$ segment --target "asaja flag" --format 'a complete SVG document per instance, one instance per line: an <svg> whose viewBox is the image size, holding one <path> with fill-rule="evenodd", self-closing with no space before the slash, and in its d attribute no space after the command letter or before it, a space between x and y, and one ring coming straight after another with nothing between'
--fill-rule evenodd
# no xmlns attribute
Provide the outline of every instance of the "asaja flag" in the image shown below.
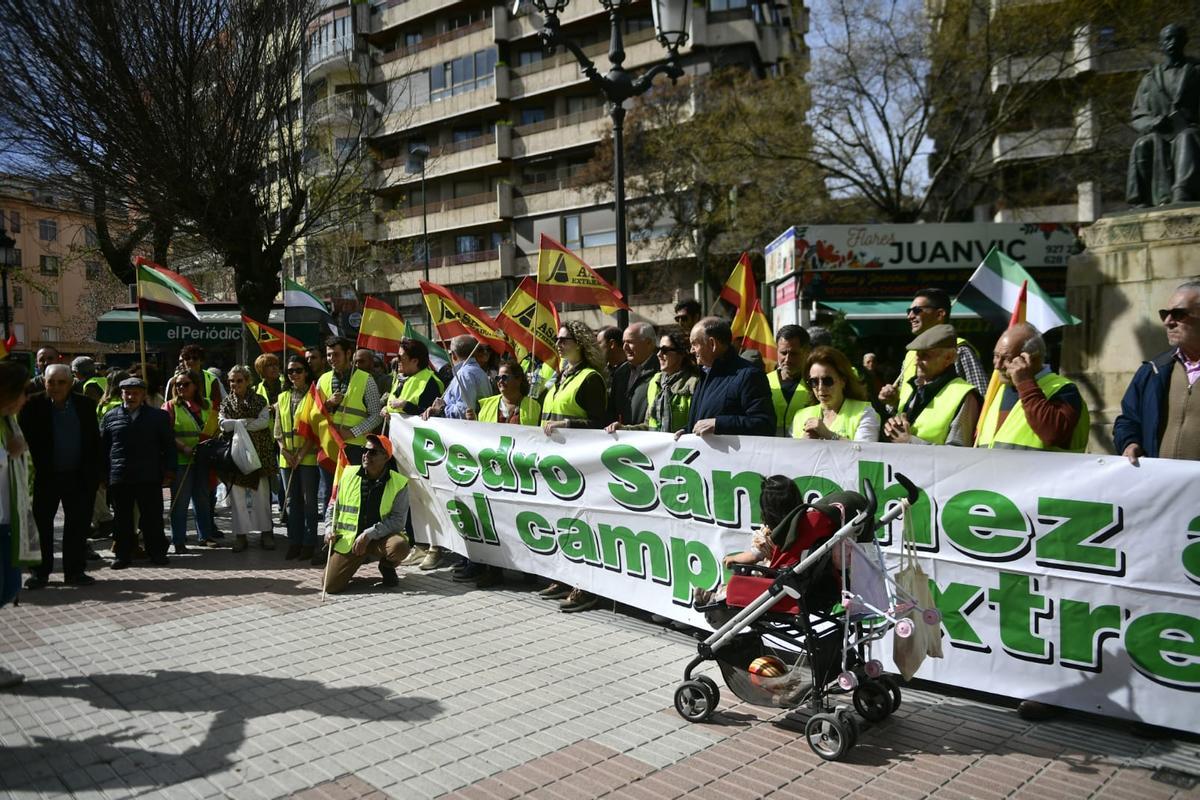
<svg viewBox="0 0 1200 800"><path fill-rule="evenodd" d="M303 355L306 349L304 344L299 340L279 330L254 320L242 313L241 318L263 353L274 353L283 351L285 347L292 352Z"/></svg>
<svg viewBox="0 0 1200 800"><path fill-rule="evenodd" d="M1081 321L1069 314L1061 303L1043 290L1020 264L993 246L955 300L955 307L964 307L997 324L1002 324L1009 316L1023 290L1027 292L1025 319L1042 333L1061 326L1077 324Z"/></svg>
<svg viewBox="0 0 1200 800"><path fill-rule="evenodd" d="M469 335L498 353L511 352L511 346L492 318L473 304L441 285L420 281L419 284L438 336L444 340L461 335Z"/></svg>
<svg viewBox="0 0 1200 800"><path fill-rule="evenodd" d="M402 316L386 303L376 298L369 296L365 299L356 347L375 350L386 353L398 352L400 339L404 338L405 324Z"/></svg>
<svg viewBox="0 0 1200 800"><path fill-rule="evenodd" d="M720 291L719 297L735 307L735 313L731 326L732 334L735 339L746 335L754 307L758 304L758 292L749 255L743 252L732 273Z"/></svg>
<svg viewBox="0 0 1200 800"><path fill-rule="evenodd" d="M758 351L762 356L766 372L770 372L774 369L778 359L778 355L775 337L760 302L756 299L749 315L743 340L743 349L752 349Z"/></svg>
<svg viewBox="0 0 1200 800"><path fill-rule="evenodd" d="M508 336L515 346L518 359L522 359L531 354L539 361L550 364L556 368L559 358L556 346L558 319L552 305L539 296L537 280L530 276L526 276L496 317L497 324Z"/></svg>
<svg viewBox="0 0 1200 800"><path fill-rule="evenodd" d="M539 246L537 281L539 285L539 296L548 303L563 302L586 305L597 305L606 313L614 313L618 308L629 310L622 294L575 254L547 235L541 234Z"/></svg>
<svg viewBox="0 0 1200 800"><path fill-rule="evenodd" d="M200 297L190 283L177 274L139 257L135 261L137 268L137 284L138 306L141 311L161 317L174 318L184 318L199 322L195 304L200 301Z"/></svg>
<svg viewBox="0 0 1200 800"><path fill-rule="evenodd" d="M285 318L291 321L297 321L310 320L315 318L325 322L335 335L339 333L337 326L333 323L333 317L325 303L292 279L284 278L282 284L282 295L284 306Z"/></svg>
<svg viewBox="0 0 1200 800"><path fill-rule="evenodd" d="M435 371L439 370L450 362L450 354L441 346L416 330L410 323L406 322L404 332L404 338L414 339L425 344L429 353L431 363L433 364Z"/></svg>

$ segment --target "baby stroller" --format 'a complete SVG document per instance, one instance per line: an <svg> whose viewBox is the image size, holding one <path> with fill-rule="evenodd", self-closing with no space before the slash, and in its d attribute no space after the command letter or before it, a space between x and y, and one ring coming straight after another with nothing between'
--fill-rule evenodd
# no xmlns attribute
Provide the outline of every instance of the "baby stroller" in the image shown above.
<svg viewBox="0 0 1200 800"><path fill-rule="evenodd" d="M877 502L872 485L865 485L866 496L853 492L838 492L789 512L772 532L773 550L770 566L735 565L723 601L699 607L716 630L698 645L698 655L688 664L674 698L677 712L691 722L706 721L719 705L719 688L709 676L692 674L704 661L715 660L729 689L745 703L780 708L810 707L814 713L806 722L805 734L813 751L826 760L839 760L858 740L858 723L846 707L834 707L829 696L851 694L855 709L868 721L881 721L901 705L900 686L871 655L871 646L894 628L901 637L912 635L913 622L901 616L917 608L926 624L940 624L940 616L935 609L918 609L912 597L898 598L899 590L884 568L874 530L899 518L916 501L918 490L904 475L896 475L907 496L873 525Z"/></svg>

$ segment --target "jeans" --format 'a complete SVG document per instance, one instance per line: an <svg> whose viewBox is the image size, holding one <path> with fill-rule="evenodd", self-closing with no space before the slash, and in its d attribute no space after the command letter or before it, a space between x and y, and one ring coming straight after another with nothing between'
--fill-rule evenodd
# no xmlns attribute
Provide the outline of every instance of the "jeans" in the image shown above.
<svg viewBox="0 0 1200 800"><path fill-rule="evenodd" d="M194 463L190 465L181 465L175 476L171 494L172 502L170 518L172 543L176 545L185 545L187 529L187 511L190 503L194 510L199 543L207 541L212 536L213 522L209 490L208 469Z"/></svg>
<svg viewBox="0 0 1200 800"><path fill-rule="evenodd" d="M294 468L282 468L281 472L283 485L287 494L287 536L291 544L315 547L318 543L318 493L319 475L322 471L317 465L301 465Z"/></svg>

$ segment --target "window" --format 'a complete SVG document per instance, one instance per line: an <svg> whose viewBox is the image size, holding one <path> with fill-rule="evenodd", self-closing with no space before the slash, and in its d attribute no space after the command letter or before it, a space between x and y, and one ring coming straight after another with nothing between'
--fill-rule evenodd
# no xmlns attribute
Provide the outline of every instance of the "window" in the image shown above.
<svg viewBox="0 0 1200 800"><path fill-rule="evenodd" d="M60 261L59 257L43 255L39 257L39 266L41 274L46 275L55 275L59 274L59 265Z"/></svg>
<svg viewBox="0 0 1200 800"><path fill-rule="evenodd" d="M537 63L543 60L543 51L539 49L537 50L522 51L518 53L518 66L524 66Z"/></svg>
<svg viewBox="0 0 1200 800"><path fill-rule="evenodd" d="M615 245L616 239L615 229L607 231L601 231L585 234L583 238L583 247L593 247L600 246Z"/></svg>
<svg viewBox="0 0 1200 800"><path fill-rule="evenodd" d="M85 274L88 279L96 279L100 277L101 271L100 263L96 261L87 261L85 264Z"/></svg>
<svg viewBox="0 0 1200 800"><path fill-rule="evenodd" d="M13 285L13 304L14 308L23 308L23 287L20 285Z"/></svg>
<svg viewBox="0 0 1200 800"><path fill-rule="evenodd" d="M412 32L404 34L404 48L410 48L416 46L421 42L422 36L420 32Z"/></svg>
<svg viewBox="0 0 1200 800"><path fill-rule="evenodd" d="M41 328L41 340L45 342L54 342L59 341L59 328L54 326L45 326Z"/></svg>
<svg viewBox="0 0 1200 800"><path fill-rule="evenodd" d="M336 138L334 148L334 156L340 162L347 161L353 158L358 147L358 143L357 139L351 138Z"/></svg>
<svg viewBox="0 0 1200 800"><path fill-rule="evenodd" d="M57 310L59 306L58 292L57 289L44 289L39 291L42 296L42 308L45 310Z"/></svg>
<svg viewBox="0 0 1200 800"><path fill-rule="evenodd" d="M493 84L497 52L494 47L448 61L434 67L430 72L430 96L433 101L439 101L451 96L473 91Z"/></svg>
<svg viewBox="0 0 1200 800"><path fill-rule="evenodd" d="M49 219L41 219L39 222L39 239L43 241L56 241L58 234L57 221Z"/></svg>
<svg viewBox="0 0 1200 800"><path fill-rule="evenodd" d="M10 266L20 269L22 265L22 250L18 248L14 248L12 252L12 262Z"/></svg>
<svg viewBox="0 0 1200 800"><path fill-rule="evenodd" d="M748 5L748 0L709 0L709 11L717 12L722 11L745 9Z"/></svg>
<svg viewBox="0 0 1200 800"><path fill-rule="evenodd" d="M397 109L401 110L424 105L430 102L431 77L436 82L436 77L442 68L440 64L431 71L423 70L403 76L388 84L388 102Z"/></svg>
<svg viewBox="0 0 1200 800"><path fill-rule="evenodd" d="M479 138L483 135L481 128L477 127L455 128L452 133L452 142L457 143Z"/></svg>
<svg viewBox="0 0 1200 800"><path fill-rule="evenodd" d="M20 212L13 210L8 212L8 229L10 233L21 233L21 217Z"/></svg>
<svg viewBox="0 0 1200 800"><path fill-rule="evenodd" d="M484 250L485 246L483 237L475 235L458 235L455 241L455 251L457 255L480 252Z"/></svg>
<svg viewBox="0 0 1200 800"><path fill-rule="evenodd" d="M540 107L536 107L521 110L519 118L519 125L528 125L543 122L546 118L545 108Z"/></svg>
<svg viewBox="0 0 1200 800"><path fill-rule="evenodd" d="M581 219L579 215L570 215L563 218L564 228L564 243L567 248L574 249L580 248L582 244L581 231Z"/></svg>

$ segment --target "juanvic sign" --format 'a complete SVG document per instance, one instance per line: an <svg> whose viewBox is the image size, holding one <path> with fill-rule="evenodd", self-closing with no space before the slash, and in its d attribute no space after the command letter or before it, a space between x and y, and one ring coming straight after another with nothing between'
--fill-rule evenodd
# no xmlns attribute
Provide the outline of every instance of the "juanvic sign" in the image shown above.
<svg viewBox="0 0 1200 800"><path fill-rule="evenodd" d="M993 245L1028 268L1066 267L1068 257L1082 248L1072 228L1058 223L948 223L939 224L795 226L776 239L772 247L782 247L793 251L768 260L768 282L785 278L787 268L797 271L938 268L964 268L977 266Z"/></svg>

